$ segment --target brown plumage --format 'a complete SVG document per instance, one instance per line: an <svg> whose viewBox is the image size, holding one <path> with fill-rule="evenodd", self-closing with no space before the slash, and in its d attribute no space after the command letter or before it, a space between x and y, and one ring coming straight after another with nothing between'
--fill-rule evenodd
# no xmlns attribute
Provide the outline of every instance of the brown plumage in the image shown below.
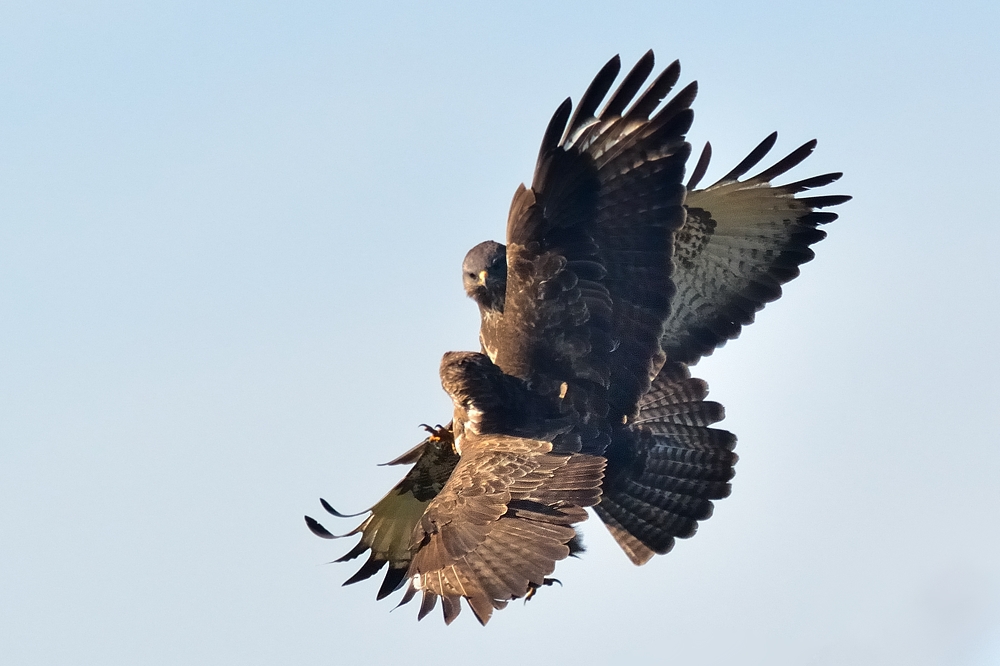
<svg viewBox="0 0 1000 666"><path fill-rule="evenodd" d="M334 535L313 518L306 516L306 524L315 535L331 540L361 534L361 540L337 562L349 561L370 550L368 561L344 584L351 584L371 577L390 564L376 598L382 599L401 587L405 580L413 554L410 541L414 529L432 499L438 495L451 475L460 457L454 448L453 434L450 426L433 428L424 425L430 435L414 448L385 465L413 464L411 471L377 503L367 511L368 517L352 531L340 536ZM326 500L321 500L324 510L337 517L351 517L336 511Z"/></svg>
<svg viewBox="0 0 1000 666"><path fill-rule="evenodd" d="M661 340L662 347L671 360L692 364L726 342L738 336L743 326L753 322L756 312L781 296L781 285L798 276L799 266L815 257L810 246L827 236L818 226L837 220L838 214L816 210L847 202L851 197L836 195L798 198L794 195L835 182L842 174L830 173L780 186L771 185L771 181L801 163L815 150L816 140L808 142L752 178L738 180L761 161L774 146L778 133L772 133L726 176L707 188L694 190L711 157L711 146L707 144L689 186L686 221L675 237L675 268L672 279L677 289Z"/></svg>
<svg viewBox="0 0 1000 666"><path fill-rule="evenodd" d="M447 484L427 508L412 536L411 547L415 554L409 570L410 584L404 602L419 590L423 592L420 617L427 613L438 596L442 599L445 621L449 624L460 611L460 598L464 598L484 625L493 610L543 584L557 562L569 555L575 532L572 525L587 518L584 508L598 503L605 460L600 456L575 453L579 439L560 436L573 432L574 420L561 417L558 404L539 398L523 381L505 374L482 353L447 353L442 363L443 386L456 403L455 421L464 425L456 443L462 455ZM478 420L469 413L501 411L510 405L526 409L505 419ZM505 399L493 408L482 401L495 401L497 394Z"/></svg>
<svg viewBox="0 0 1000 666"><path fill-rule="evenodd" d="M736 437L727 431L707 427L725 418L722 404L705 400L708 390L705 381L691 377L685 364L668 362L661 370L641 402L638 418L607 451L608 466L602 489L602 501L594 510L635 565L642 565L655 554L664 554L672 548L676 539L694 536L698 521L709 518L713 509L712 501L729 496L737 455L732 451Z"/></svg>
<svg viewBox="0 0 1000 666"><path fill-rule="evenodd" d="M690 93L650 115L676 79L676 67L652 84L656 104L646 104L638 111L596 119L592 113L609 90L620 64L616 58L598 75L571 118L569 101L560 106L546 130L531 188L520 186L514 196L507 224L506 277L502 311L494 307L482 327L490 354L451 353L442 361L442 384L455 403L454 434L460 461L440 494L429 504L413 534L408 597L422 590L421 617L440 596L447 623L457 615L463 597L485 624L493 610L544 585L556 562L569 555L576 533L572 526L586 518L585 508L599 502L607 447L625 426L660 362L658 338L669 309L671 238L683 221L683 166L691 149L682 137L691 123ZM646 182L644 208L625 220L615 210L622 190L636 182Z"/></svg>
<svg viewBox="0 0 1000 666"><path fill-rule="evenodd" d="M517 188L508 218L506 246L489 241L472 248L462 265L465 290L480 306L482 353L447 353L441 365L442 384L454 402L453 421L394 462L415 466L351 534L362 533L361 541L342 560L370 551L369 559L348 583L369 577L389 564L378 598L407 585L401 604L421 593L420 618L440 601L448 624L458 615L463 598L484 625L493 611L546 585L557 561L581 549L575 528L591 506L632 561L639 565L695 532L698 522L711 516L714 500L728 496L736 460L734 435L710 426L723 418L723 406L707 400L707 384L690 376L688 366L735 336L813 254L808 247L826 235L816 228L837 216L814 211L850 199L842 196L795 198L797 193L834 182L841 174L828 174L778 187L769 182L803 161L816 145L811 141L754 177L739 180L768 153L776 137L770 136L724 178L706 189L694 189L707 169L711 150L707 145L686 187L682 184L695 83L661 104L679 78L679 64L673 62L639 94L654 67L649 51L608 96L621 64L616 56L599 73L574 110L568 99L558 108L544 134L531 186ZM334 536L309 517L309 527L322 537Z"/></svg>

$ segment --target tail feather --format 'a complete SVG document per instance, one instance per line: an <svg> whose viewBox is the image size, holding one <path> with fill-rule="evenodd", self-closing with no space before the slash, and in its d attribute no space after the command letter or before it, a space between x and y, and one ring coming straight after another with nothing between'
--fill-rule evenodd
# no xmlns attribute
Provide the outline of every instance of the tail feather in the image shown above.
<svg viewBox="0 0 1000 666"><path fill-rule="evenodd" d="M644 407L642 415L645 420L657 420L670 418L674 423L691 426L706 426L722 420L724 416L724 408L720 403L705 401L701 402L688 402L658 406L652 405ZM640 424L644 421L636 421Z"/></svg>
<svg viewBox="0 0 1000 666"><path fill-rule="evenodd" d="M642 401L637 419L608 450L608 464L600 504L594 509L624 551L636 565L643 564L655 554L668 553L677 538L688 538L696 532L699 521L709 518L715 508L712 501L729 496L737 456L732 450L737 439L729 431L708 427L724 417L722 405L705 400L708 390L706 382L691 377L686 365L674 362L665 364Z"/></svg>
<svg viewBox="0 0 1000 666"><path fill-rule="evenodd" d="M675 475L666 475L653 473L648 471L637 478L637 482L647 489L655 489L665 485L670 484L674 492L680 495L705 499L721 499L729 496L731 492L731 484L726 481L716 481L687 478Z"/></svg>
<svg viewBox="0 0 1000 666"><path fill-rule="evenodd" d="M732 461L717 459L702 464L666 459L655 459L651 456L647 459L644 474L693 480L716 481L728 481L733 478L735 471L732 466L738 458L734 452L731 456Z"/></svg>
<svg viewBox="0 0 1000 666"><path fill-rule="evenodd" d="M604 502L595 507L595 512L605 525L610 533L632 562L638 566L644 564L656 554L663 554L669 551L673 542L664 550L658 551L653 550L637 537L630 532L619 522L615 516L618 512L609 509L606 497Z"/></svg>
<svg viewBox="0 0 1000 666"><path fill-rule="evenodd" d="M643 564L648 558L638 561L633 557L632 549L626 546L636 541L653 554L665 554L673 548L676 538L684 538L695 533L697 522L690 519L680 518L666 512L656 518L656 523L650 523L640 517L629 505L627 498L609 498L597 507L597 513L609 528L612 535L635 564ZM625 499L625 503L618 503L615 499ZM612 529L613 524L618 529Z"/></svg>

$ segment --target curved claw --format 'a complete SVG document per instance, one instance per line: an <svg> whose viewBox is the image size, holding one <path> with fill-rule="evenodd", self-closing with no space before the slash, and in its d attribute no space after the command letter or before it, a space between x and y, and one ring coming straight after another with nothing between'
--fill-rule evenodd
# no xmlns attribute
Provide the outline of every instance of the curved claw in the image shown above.
<svg viewBox="0 0 1000 666"><path fill-rule="evenodd" d="M559 579L551 578L544 578L541 585L529 584L529 588L524 598L524 602L527 603L536 593L541 586L550 586L555 583L559 584L562 588L562 584Z"/></svg>
<svg viewBox="0 0 1000 666"><path fill-rule="evenodd" d="M420 427L430 435L408 451L387 463L383 463L379 466L390 466L406 464L412 465L416 463L423 455L426 449L429 444L435 444L452 439L451 428L451 424L444 426L438 425L434 427L427 424L420 424Z"/></svg>
<svg viewBox="0 0 1000 666"><path fill-rule="evenodd" d="M439 441L441 438L441 433L447 429L439 424L433 427L427 424L420 424L421 428L428 432L432 441Z"/></svg>

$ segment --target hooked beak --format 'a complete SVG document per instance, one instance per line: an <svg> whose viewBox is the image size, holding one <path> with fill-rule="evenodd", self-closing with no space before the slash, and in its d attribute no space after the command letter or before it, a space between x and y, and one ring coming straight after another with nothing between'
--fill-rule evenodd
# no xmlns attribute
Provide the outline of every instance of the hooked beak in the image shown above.
<svg viewBox="0 0 1000 666"><path fill-rule="evenodd" d="M487 279L488 275L488 271L483 270L478 273L478 284L485 286Z"/></svg>

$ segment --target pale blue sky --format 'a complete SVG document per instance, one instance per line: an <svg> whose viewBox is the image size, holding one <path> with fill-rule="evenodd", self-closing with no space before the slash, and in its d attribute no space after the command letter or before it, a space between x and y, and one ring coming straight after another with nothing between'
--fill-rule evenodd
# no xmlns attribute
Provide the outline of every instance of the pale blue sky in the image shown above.
<svg viewBox="0 0 1000 666"><path fill-rule="evenodd" d="M7 2L0 4L0 659L4 664L351 664L456 663L476 651L478 664L612 663L819 665L1000 665L1000 370L995 182L1000 170L1000 11L994 3L664 3L495 3L491 9L438 3L67 3ZM312 537L301 520L324 496L344 511L368 507L397 479L400 470L375 467L419 441L418 423L448 420L449 408L436 374L443 351L475 348L478 315L461 291L459 265L471 244L501 236L511 195L530 174L545 123L563 97L578 98L600 66L618 52L628 66L648 48L701 85L692 142L713 142L717 178L773 129L784 152L815 136L819 150L790 177L845 171L828 193L854 195L801 277L742 336L694 369L709 382L740 442L735 490L694 538L640 569L630 565L595 519L585 525L589 553L556 569L564 584L498 613L485 630L466 611L453 626L374 600L376 582L340 588L353 566L324 564L350 547Z"/></svg>

